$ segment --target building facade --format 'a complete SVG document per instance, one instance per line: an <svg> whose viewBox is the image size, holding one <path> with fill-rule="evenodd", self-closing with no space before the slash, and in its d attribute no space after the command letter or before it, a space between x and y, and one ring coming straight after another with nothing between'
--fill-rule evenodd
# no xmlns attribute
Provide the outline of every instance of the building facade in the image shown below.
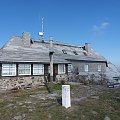
<svg viewBox="0 0 120 120"><path fill-rule="evenodd" d="M35 86L37 85L44 84L45 81L49 81L50 76L50 66L49 51L49 47L50 45L49 40L38 40L31 38L30 39L30 34L28 32L24 32L21 36L13 36L0 50L0 88L6 89L10 89L16 86L22 87L21 86L25 87L27 85L31 85ZM54 51L53 60L53 75L54 81L59 81L62 79L68 80L68 76L72 74L81 75L91 74L92 75L97 75L103 73L105 73L107 65L107 63L106 59L99 54L87 43L83 46L78 46L66 44L61 43L53 41L53 47Z"/></svg>

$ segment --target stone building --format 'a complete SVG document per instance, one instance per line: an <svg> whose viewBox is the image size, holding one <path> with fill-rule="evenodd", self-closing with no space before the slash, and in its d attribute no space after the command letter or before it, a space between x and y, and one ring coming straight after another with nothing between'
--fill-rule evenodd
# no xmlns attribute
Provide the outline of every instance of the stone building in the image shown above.
<svg viewBox="0 0 120 120"><path fill-rule="evenodd" d="M34 86L42 84L46 81L49 81L49 73L50 69L49 64L50 63L49 56L49 40L38 40L31 38L29 33L28 32L24 32L21 36L13 36L0 50L0 88L5 89L10 89L16 86L21 86L25 87L25 85L30 85L32 84ZM93 49L89 43L87 43L83 46L79 46L60 43L55 41L53 41L53 48L55 52L54 54L53 61L54 65L53 66L53 75L54 81L59 81L62 79L71 80L69 81L74 81L75 78L72 77L75 75L82 76L88 76L92 78L99 75L105 74L107 65L107 60Z"/></svg>

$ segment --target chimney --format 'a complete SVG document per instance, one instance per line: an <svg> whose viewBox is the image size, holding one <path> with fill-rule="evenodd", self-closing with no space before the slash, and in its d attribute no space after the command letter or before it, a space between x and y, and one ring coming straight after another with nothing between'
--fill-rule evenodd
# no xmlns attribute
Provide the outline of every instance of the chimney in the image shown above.
<svg viewBox="0 0 120 120"><path fill-rule="evenodd" d="M89 43L85 43L85 50L88 52L92 51L91 50L91 44Z"/></svg>
<svg viewBox="0 0 120 120"><path fill-rule="evenodd" d="M52 54L54 53L53 44L53 37L51 35L49 39L50 39L50 42L49 53Z"/></svg>
<svg viewBox="0 0 120 120"><path fill-rule="evenodd" d="M22 38L23 46L25 47L29 47L30 45L30 33L28 32L23 32L22 34Z"/></svg>

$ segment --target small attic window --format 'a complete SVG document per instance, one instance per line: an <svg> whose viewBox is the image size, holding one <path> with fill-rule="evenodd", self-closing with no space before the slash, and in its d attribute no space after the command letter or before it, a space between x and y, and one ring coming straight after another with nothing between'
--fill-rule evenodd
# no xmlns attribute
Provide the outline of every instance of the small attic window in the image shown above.
<svg viewBox="0 0 120 120"><path fill-rule="evenodd" d="M32 44L35 42L31 39L30 42Z"/></svg>
<svg viewBox="0 0 120 120"><path fill-rule="evenodd" d="M66 54L67 54L66 50L62 50L63 53Z"/></svg>
<svg viewBox="0 0 120 120"><path fill-rule="evenodd" d="M76 55L77 55L79 54L75 51L72 52Z"/></svg>
<svg viewBox="0 0 120 120"><path fill-rule="evenodd" d="M83 46L82 49L85 50L85 46Z"/></svg>
<svg viewBox="0 0 120 120"><path fill-rule="evenodd" d="M82 53L86 56L87 56L87 53L85 52Z"/></svg>

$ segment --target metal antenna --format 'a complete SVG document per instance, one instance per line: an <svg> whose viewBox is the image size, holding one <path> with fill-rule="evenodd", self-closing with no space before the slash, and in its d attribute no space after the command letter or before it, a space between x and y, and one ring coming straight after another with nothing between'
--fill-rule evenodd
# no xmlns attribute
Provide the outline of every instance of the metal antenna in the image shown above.
<svg viewBox="0 0 120 120"><path fill-rule="evenodd" d="M43 41L44 35L44 16L42 19L42 32L37 33L39 34L39 35L42 39Z"/></svg>
<svg viewBox="0 0 120 120"><path fill-rule="evenodd" d="M44 34L44 16L42 19L42 31Z"/></svg>

